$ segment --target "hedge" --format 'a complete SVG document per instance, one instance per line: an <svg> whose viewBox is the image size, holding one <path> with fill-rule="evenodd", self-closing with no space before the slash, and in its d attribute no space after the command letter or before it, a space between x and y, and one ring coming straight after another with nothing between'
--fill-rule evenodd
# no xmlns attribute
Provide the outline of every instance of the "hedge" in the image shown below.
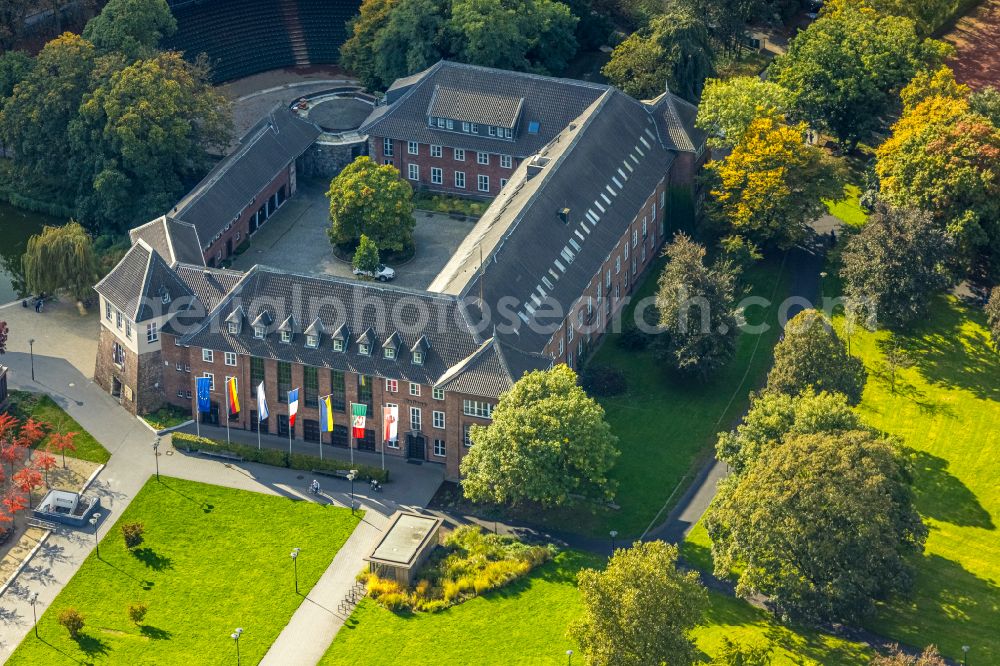
<svg viewBox="0 0 1000 666"><path fill-rule="evenodd" d="M347 469L357 469L361 480L375 479L383 483L388 481L388 471L377 467L361 464L352 465L347 461L331 458L320 459L310 455L301 454L266 448L262 449L236 444L231 444L208 438L179 432L174 432L172 438L175 448L191 451L222 451L240 456L247 461L300 470L316 470L333 471Z"/></svg>

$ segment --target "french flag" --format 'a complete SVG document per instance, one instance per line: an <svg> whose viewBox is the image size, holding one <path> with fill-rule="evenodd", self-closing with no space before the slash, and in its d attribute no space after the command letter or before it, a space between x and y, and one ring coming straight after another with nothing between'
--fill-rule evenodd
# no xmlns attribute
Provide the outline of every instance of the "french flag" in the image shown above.
<svg viewBox="0 0 1000 666"><path fill-rule="evenodd" d="M289 414L289 428L294 429L295 420L298 409L299 389L297 388L288 392Z"/></svg>

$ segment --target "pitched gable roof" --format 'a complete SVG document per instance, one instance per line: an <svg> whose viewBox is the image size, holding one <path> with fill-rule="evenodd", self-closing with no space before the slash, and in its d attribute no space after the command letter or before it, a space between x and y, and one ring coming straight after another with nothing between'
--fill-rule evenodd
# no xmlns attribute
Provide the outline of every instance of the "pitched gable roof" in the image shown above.
<svg viewBox="0 0 1000 666"><path fill-rule="evenodd" d="M552 359L539 354L526 354L503 343L494 336L484 342L474 352L457 364L451 367L435 384L435 388L467 394L490 397L498 397L511 388L515 382L528 372L535 370L543 370L552 366Z"/></svg>
<svg viewBox="0 0 1000 666"><path fill-rule="evenodd" d="M143 240L139 239L116 266L93 288L129 319L137 324L167 313L173 300L184 297L193 297L193 292L177 275L160 255Z"/></svg>
<svg viewBox="0 0 1000 666"><path fill-rule="evenodd" d="M203 266L204 262L201 243L196 228L192 225L165 215L129 231L130 239L133 244L142 239L170 264L182 263Z"/></svg>

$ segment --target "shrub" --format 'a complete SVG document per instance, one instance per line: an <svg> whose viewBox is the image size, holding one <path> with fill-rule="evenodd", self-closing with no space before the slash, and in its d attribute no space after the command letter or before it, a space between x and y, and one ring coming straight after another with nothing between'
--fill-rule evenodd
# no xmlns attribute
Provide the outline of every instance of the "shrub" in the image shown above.
<svg viewBox="0 0 1000 666"><path fill-rule="evenodd" d="M627 351L640 351L646 349L652 340L652 336L640 330L634 322L630 321L626 321L621 332L615 339L618 346Z"/></svg>
<svg viewBox="0 0 1000 666"><path fill-rule="evenodd" d="M129 604L127 609L128 615L130 619L134 624L139 625L142 623L148 610L148 606L142 602L136 602Z"/></svg>
<svg viewBox="0 0 1000 666"><path fill-rule="evenodd" d="M84 618L75 608L67 608L60 612L58 619L59 624L66 628L71 638L77 639L84 626Z"/></svg>
<svg viewBox="0 0 1000 666"><path fill-rule="evenodd" d="M393 592L381 596L378 600L381 605L390 611L397 612L411 608L409 596L402 592Z"/></svg>
<svg viewBox="0 0 1000 666"><path fill-rule="evenodd" d="M583 389L591 396L604 397L623 394L627 389L627 383L624 373L617 368L609 366L587 366L580 375L580 382Z"/></svg>
<svg viewBox="0 0 1000 666"><path fill-rule="evenodd" d="M121 528L126 548L131 550L142 544L144 540L144 525L140 522L124 523Z"/></svg>

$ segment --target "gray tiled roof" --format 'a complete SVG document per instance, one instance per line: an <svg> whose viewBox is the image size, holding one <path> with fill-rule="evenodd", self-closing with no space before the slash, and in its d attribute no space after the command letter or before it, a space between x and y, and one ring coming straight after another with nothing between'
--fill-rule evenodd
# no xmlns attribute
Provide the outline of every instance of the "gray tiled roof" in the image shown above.
<svg viewBox="0 0 1000 666"><path fill-rule="evenodd" d="M160 255L143 240L139 239L117 265L95 286L95 290L125 314L127 318L137 323L143 322L165 312L172 300L193 296L192 292ZM169 296L168 303L163 303L163 295Z"/></svg>
<svg viewBox="0 0 1000 666"><path fill-rule="evenodd" d="M471 355L454 366L437 381L436 388L472 395L498 397L512 387L514 382L526 373L538 369L546 369L552 366L552 360L545 356L534 354L526 354L500 342L495 336L486 341Z"/></svg>
<svg viewBox="0 0 1000 666"><path fill-rule="evenodd" d="M212 310L242 277L243 273L238 271L214 268L207 268L202 265L179 264L173 269L203 305L206 313Z"/></svg>
<svg viewBox="0 0 1000 666"><path fill-rule="evenodd" d="M195 226L204 248L208 247L236 218L274 177L305 152L322 131L314 124L301 118L286 107L279 105L245 134L238 148L215 166L203 180L176 205L169 215Z"/></svg>
<svg viewBox="0 0 1000 666"><path fill-rule="evenodd" d="M665 92L650 103L660 139L670 149L687 152L698 152L704 145L708 135L694 124L697 116L697 107L669 92Z"/></svg>
<svg viewBox="0 0 1000 666"><path fill-rule="evenodd" d="M406 79L406 84L394 89L402 94L388 96L396 101L387 106L377 107L358 131L377 137L384 137L524 157L537 152L606 91L608 86L592 83L442 61L422 72ZM501 100L524 100L519 124L511 141L428 127L427 114L436 89L446 89ZM528 125L533 121L540 123L536 134L528 133Z"/></svg>
<svg viewBox="0 0 1000 666"><path fill-rule="evenodd" d="M433 384L452 367L470 356L483 343L462 312L459 300L453 297L397 287L324 276L309 276L256 265L197 329L183 338L183 344L376 376L402 379L427 385ZM344 352L334 352L330 335L323 335L318 349L306 347L304 336L296 336L291 343L282 343L272 328L263 340L254 338L252 327L243 327L238 335L230 334L223 323L231 311L241 305L250 321L255 320L261 311L269 312L272 321L280 322L292 317L298 321L320 320L324 329L337 335L345 324L353 331L367 332L372 341L372 355L358 354L358 338L353 338ZM398 332L401 348L410 349L423 334L429 343L422 364L413 364L408 353L399 354L396 359L385 359L380 344ZM421 320L417 307L432 315L428 320ZM493 393L473 393L496 398ZM515 370L521 367L520 362L511 364Z"/></svg>
<svg viewBox="0 0 1000 666"><path fill-rule="evenodd" d="M197 265L204 265L204 257L197 231L193 225L180 221L168 216L162 216L152 221L129 231L130 239L133 244L140 238L145 241L170 264L181 263Z"/></svg>
<svg viewBox="0 0 1000 666"><path fill-rule="evenodd" d="M502 299L513 297L520 317L513 317L513 333L499 329L502 340L526 352L542 352L552 331L534 330L524 322L538 323L534 310L544 311L540 304L556 302L565 315L584 291L649 196L668 172L675 154L665 148L657 138L655 125L647 106L614 89L610 89L556 139L542 154L543 165L535 176L527 178L531 164L526 160L512 176L510 183L488 209L429 288L440 292L473 297L481 295L494 313ZM567 224L560 218L559 211L569 209ZM484 255L484 266L479 266L480 247Z"/></svg>
<svg viewBox="0 0 1000 666"><path fill-rule="evenodd" d="M462 90L438 86L437 85L425 116L449 118L460 121L513 129L517 123L524 100L524 97L510 97L493 93Z"/></svg>

